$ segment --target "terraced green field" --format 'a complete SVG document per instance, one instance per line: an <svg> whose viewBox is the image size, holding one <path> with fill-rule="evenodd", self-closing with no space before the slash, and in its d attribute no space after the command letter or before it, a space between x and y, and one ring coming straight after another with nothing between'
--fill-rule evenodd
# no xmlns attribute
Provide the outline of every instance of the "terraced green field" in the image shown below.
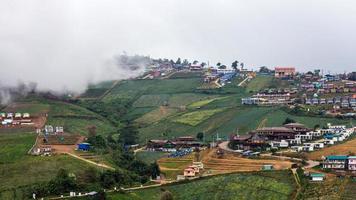
<svg viewBox="0 0 356 200"><path fill-rule="evenodd" d="M224 110L222 109L213 109L209 110L202 110L190 112L182 115L174 119L173 122L176 122L193 126L195 126L199 124L205 120L209 118L215 114L220 112Z"/></svg>
<svg viewBox="0 0 356 200"><path fill-rule="evenodd" d="M49 102L50 108L48 114L48 119L47 124L50 124L54 126L63 126L66 132L85 135L87 134L87 128L92 125L95 125L97 129L97 134L105 135L115 131L115 128L111 125L109 121L97 114L82 107L76 105L60 102L54 102Z"/></svg>
<svg viewBox="0 0 356 200"><path fill-rule="evenodd" d="M231 200L249 199L264 200L272 200L277 199L281 200L291 199L295 191L295 187L293 178L289 171L275 171L271 172L247 173L224 175L211 177L185 183L162 187L171 192L175 200L183 200L187 199L202 200L218 200L222 199ZM149 189L138 190L127 194L109 194L107 199L116 200L152 200L159 199L162 194L161 188L153 188Z"/></svg>

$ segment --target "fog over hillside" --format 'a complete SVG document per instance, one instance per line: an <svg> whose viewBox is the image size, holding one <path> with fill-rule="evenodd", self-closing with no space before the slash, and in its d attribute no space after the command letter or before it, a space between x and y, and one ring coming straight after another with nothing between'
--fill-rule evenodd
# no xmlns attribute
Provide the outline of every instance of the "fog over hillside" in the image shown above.
<svg viewBox="0 0 356 200"><path fill-rule="evenodd" d="M140 74L140 69L130 73L115 62L115 56L127 51L131 55L137 54L147 56L177 59L177 57L199 60L212 63L221 62L228 65L235 60L244 60L246 67L271 66L296 66L298 70L307 70L316 67L327 70L341 72L354 69L356 65L354 54L356 47L356 2L351 0L336 1L326 0L290 0L258 0L254 1L234 0L215 1L211 0L150 0L146 1L132 0L104 0L55 0L51 1L31 0L1 0L0 5L0 85L15 86L20 82L28 83L36 81L38 89L60 91L64 90L83 91L89 82L95 82L103 80L128 78Z"/></svg>

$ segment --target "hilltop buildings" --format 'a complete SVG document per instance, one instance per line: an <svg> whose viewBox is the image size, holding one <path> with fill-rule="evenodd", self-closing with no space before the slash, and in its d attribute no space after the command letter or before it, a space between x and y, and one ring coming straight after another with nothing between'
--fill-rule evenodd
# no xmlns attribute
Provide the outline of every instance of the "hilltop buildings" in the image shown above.
<svg viewBox="0 0 356 200"><path fill-rule="evenodd" d="M294 77L296 72L294 67L275 67L275 78L288 79L292 78Z"/></svg>
<svg viewBox="0 0 356 200"><path fill-rule="evenodd" d="M349 128L349 129L344 126L333 126L329 124L327 129L320 129L316 131L313 131L302 124L298 123L290 123L280 127L267 127L259 128L244 135L232 135L230 138L230 146L235 149L247 150L264 149L268 147L275 148L290 148L296 151L315 151L313 150L324 148L325 145L331 145L337 142L342 141L351 136L354 132L354 128Z"/></svg>
<svg viewBox="0 0 356 200"><path fill-rule="evenodd" d="M194 137L188 136L183 136L172 140L150 140L148 141L146 149L148 150L155 151L169 151L167 152L176 151L177 149L186 148L193 148L197 147L198 148L202 146L203 144L195 139Z"/></svg>

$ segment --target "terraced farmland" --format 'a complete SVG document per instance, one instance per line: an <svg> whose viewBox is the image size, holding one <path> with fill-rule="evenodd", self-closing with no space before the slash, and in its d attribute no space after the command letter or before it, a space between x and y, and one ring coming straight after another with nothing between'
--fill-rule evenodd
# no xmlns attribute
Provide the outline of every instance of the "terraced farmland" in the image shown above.
<svg viewBox="0 0 356 200"><path fill-rule="evenodd" d="M208 177L194 181L172 185L164 186L163 188L171 192L175 200L195 199L196 200L218 200L222 199L237 200L243 199L270 200L274 199L285 200L290 199L293 195L295 186L293 178L289 171L275 171L273 172L243 173L223 175L220 176ZM145 189L136 191L126 194L110 194L108 199L116 200L120 199L121 200L150 200L159 199L162 192L159 188L152 188L150 189Z"/></svg>

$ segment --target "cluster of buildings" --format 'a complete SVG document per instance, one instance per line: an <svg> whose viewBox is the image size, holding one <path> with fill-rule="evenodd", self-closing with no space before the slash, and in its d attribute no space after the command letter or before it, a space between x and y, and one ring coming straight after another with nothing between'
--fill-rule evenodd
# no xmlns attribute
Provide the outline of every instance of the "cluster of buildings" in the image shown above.
<svg viewBox="0 0 356 200"><path fill-rule="evenodd" d="M55 126L55 127L51 125L45 125L44 129L43 130L45 135L58 134L63 134L64 132L64 128L61 126ZM39 131L41 131L40 129Z"/></svg>
<svg viewBox="0 0 356 200"><path fill-rule="evenodd" d="M187 178L193 178L200 174L201 172L204 168L204 166L202 162L193 162L193 164L185 168L183 172L183 175L179 175L177 176L177 180L183 180Z"/></svg>
<svg viewBox="0 0 356 200"><path fill-rule="evenodd" d="M0 126L7 127L11 126L24 125L33 125L33 123L31 117L29 113L0 113Z"/></svg>
<svg viewBox="0 0 356 200"><path fill-rule="evenodd" d="M236 70L224 69L219 69L209 68L207 72L205 73L204 78L204 82L207 83L214 82L216 81L223 86L224 85L228 82L232 80L234 77L238 75L238 73Z"/></svg>
<svg viewBox="0 0 356 200"><path fill-rule="evenodd" d="M323 169L342 170L347 170L356 172L356 156L337 155L328 155L322 163L322 165Z"/></svg>
<svg viewBox="0 0 356 200"><path fill-rule="evenodd" d="M336 97L332 98L319 98L316 96L313 98L306 98L304 99L304 103L308 105L317 105L328 104L336 106L338 106L341 108L349 108L356 109L356 95L351 95L353 96Z"/></svg>
<svg viewBox="0 0 356 200"><path fill-rule="evenodd" d="M355 82L348 81L342 82L337 83L339 84L325 82L323 81L315 81L317 82L308 83L304 83L300 84L300 89L308 93L328 94L329 93L352 93L356 92L356 86Z"/></svg>
<svg viewBox="0 0 356 200"><path fill-rule="evenodd" d="M241 103L244 105L284 105L293 103L292 97L291 93L279 93L273 94L259 93L252 96L253 97L243 98L241 99Z"/></svg>
<svg viewBox="0 0 356 200"><path fill-rule="evenodd" d="M263 150L269 148L290 148L296 151L315 151L313 150L324 148L324 145L331 145L337 142L342 141L351 136L354 132L354 128L349 128L349 129L344 126L332 126L329 124L327 129L320 129L316 131L313 131L302 124L298 123L290 123L280 127L265 127L254 130L245 135L232 135L230 138L230 146L235 149L242 150Z"/></svg>
<svg viewBox="0 0 356 200"><path fill-rule="evenodd" d="M147 142L146 149L150 151L158 151L171 152L175 152L180 149L199 148L203 147L203 143L199 141L197 141L195 137L189 136L184 136L169 140L150 140Z"/></svg>

